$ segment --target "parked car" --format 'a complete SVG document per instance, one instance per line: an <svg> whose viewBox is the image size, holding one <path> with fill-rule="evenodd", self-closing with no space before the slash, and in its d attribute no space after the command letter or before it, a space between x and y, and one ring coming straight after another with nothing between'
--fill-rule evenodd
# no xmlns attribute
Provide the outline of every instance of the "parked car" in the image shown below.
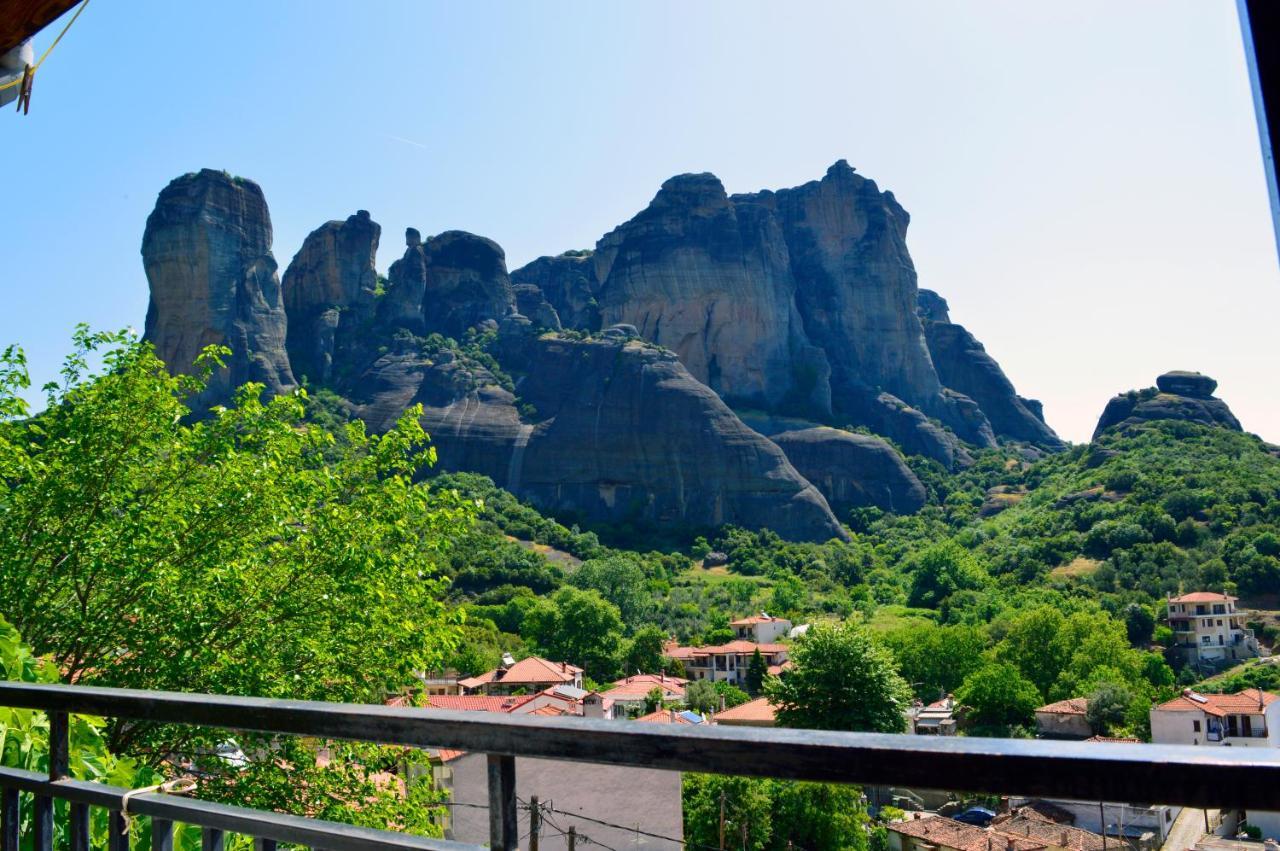
<svg viewBox="0 0 1280 851"><path fill-rule="evenodd" d="M956 821L980 827L987 827L995 817L996 813L986 808L974 806L976 807L971 807L952 817Z"/></svg>

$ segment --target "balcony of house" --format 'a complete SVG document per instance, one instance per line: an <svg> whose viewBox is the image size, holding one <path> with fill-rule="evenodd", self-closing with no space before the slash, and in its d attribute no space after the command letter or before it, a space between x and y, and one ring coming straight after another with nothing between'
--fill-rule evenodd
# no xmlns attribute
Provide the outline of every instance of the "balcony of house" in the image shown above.
<svg viewBox="0 0 1280 851"><path fill-rule="evenodd" d="M90 808L107 810L110 849L127 849L129 819L150 819L153 851L172 851L175 822L200 827L206 849L222 849L229 833L253 838L258 851L272 851L281 843L341 851L459 851L484 847L210 802L149 790L133 790L68 777L70 716L81 714L146 722L230 729L319 740L343 739L416 748L457 748L486 759L488 846L513 851L540 813L536 803L517 797L517 766L551 761L612 766L626 771L697 772L841 783L873 784L1092 801L1127 800L1138 788L1149 802L1199 807L1228 805L1259 810L1280 810L1280 760L1244 749L1023 740L928 737L770 728L628 724L586 718L506 715L371 705L359 705L20 683L0 683L0 705L46 712L49 732L48 773L0 767L0 837L4 848L52 851L55 813L65 814L70 851L90 851ZM24 823L31 835L18 835Z"/></svg>

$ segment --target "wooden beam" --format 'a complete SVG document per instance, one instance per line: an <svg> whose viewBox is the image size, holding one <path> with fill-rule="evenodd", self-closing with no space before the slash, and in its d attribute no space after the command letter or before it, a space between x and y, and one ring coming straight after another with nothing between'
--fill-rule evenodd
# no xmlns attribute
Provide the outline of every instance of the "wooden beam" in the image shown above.
<svg viewBox="0 0 1280 851"><path fill-rule="evenodd" d="M0 53L4 53L16 47L78 4L79 0L0 0Z"/></svg>

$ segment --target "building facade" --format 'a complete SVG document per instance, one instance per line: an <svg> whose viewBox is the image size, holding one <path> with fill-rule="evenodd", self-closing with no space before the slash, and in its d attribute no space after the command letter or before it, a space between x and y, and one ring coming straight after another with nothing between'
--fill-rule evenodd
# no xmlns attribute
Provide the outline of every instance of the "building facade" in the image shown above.
<svg viewBox="0 0 1280 851"><path fill-rule="evenodd" d="M1260 648L1253 631L1245 627L1245 616L1236 609L1237 597L1211 592L1195 592L1167 599L1168 622L1174 634L1174 646L1188 664L1215 666L1260 655Z"/></svg>

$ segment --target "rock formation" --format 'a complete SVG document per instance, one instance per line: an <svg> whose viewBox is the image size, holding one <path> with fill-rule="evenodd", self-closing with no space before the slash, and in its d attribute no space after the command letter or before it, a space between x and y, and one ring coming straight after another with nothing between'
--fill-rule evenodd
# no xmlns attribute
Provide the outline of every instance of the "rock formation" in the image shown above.
<svg viewBox="0 0 1280 851"><path fill-rule="evenodd" d="M947 301L929 290L918 290L918 309L932 361L943 384L948 388L963 394L977 403L996 434L1051 449L1062 449L1063 443L1044 422L1040 404L1034 400L1025 400L1017 394L997 362L986 351L982 344L962 326L950 322Z"/></svg>
<svg viewBox="0 0 1280 851"><path fill-rule="evenodd" d="M379 285L375 264L381 229L362 209L344 221L330 221L310 233L283 276L284 302L289 321L287 347L294 374L325 386L334 380L333 365L340 339L344 347L359 344L358 334L373 313Z"/></svg>
<svg viewBox="0 0 1280 851"><path fill-rule="evenodd" d="M692 374L734 405L865 425L898 441L908 452L927 455L950 465L969 458L961 440L980 447L994 445L997 435L1059 449L1061 442L1019 399L999 369L970 335L947 341L964 363L936 365L917 308L916 276L904 239L909 217L893 196L840 160L821 179L796 188L730 196L712 174L687 174L667 180L645 210L600 239L592 255L577 253L542 258L513 273L513 279L540 287L566 326L590 330L617 322L635 325L644 338L675 351ZM950 334L945 302L938 298L940 335ZM589 309L598 305L599 322Z"/></svg>
<svg viewBox="0 0 1280 851"><path fill-rule="evenodd" d="M1123 393L1112 398L1106 406L1093 435L1094 440L1111 428L1126 428L1157 420L1180 420L1211 426L1218 426L1238 431L1243 429L1225 402L1212 395L1218 383L1211 378L1196 372L1172 371L1157 377L1157 387Z"/></svg>
<svg viewBox="0 0 1280 851"><path fill-rule="evenodd" d="M781 448L798 472L819 489L837 515L842 516L852 508L873 506L901 514L913 513L924 506L927 496L925 488L896 451L880 438L827 427L816 427L771 435L770 439Z"/></svg>
<svg viewBox="0 0 1280 851"><path fill-rule="evenodd" d="M276 263L271 252L272 227L263 192L255 182L209 169L175 179L162 191L146 224L141 251L151 294L144 335L171 370L187 372L204 347L217 343L233 350L226 368L215 373L204 395L192 403L198 409L227 399L231 389L249 381L262 383L272 395L291 391L296 385L285 346L286 317Z"/></svg>

